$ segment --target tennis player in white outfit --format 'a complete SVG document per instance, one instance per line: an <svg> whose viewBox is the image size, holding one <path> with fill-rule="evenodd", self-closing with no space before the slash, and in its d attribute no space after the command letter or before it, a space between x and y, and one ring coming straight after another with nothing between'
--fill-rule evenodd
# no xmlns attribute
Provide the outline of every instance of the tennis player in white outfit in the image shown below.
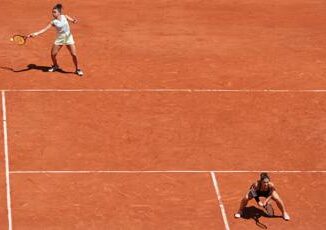
<svg viewBox="0 0 326 230"><path fill-rule="evenodd" d="M73 36L70 30L69 21L77 24L77 20L72 18L67 15L62 14L62 4L56 4L52 10L52 14L54 18L45 28L37 32L28 35L28 37L35 37L45 32L53 26L57 29L57 37L52 47L51 53L51 57L53 62L53 66L47 71L54 72L60 69L56 57L63 45L66 45L71 55L76 68L75 73L80 76L84 75L82 71L78 66L78 61L76 53L76 48Z"/></svg>

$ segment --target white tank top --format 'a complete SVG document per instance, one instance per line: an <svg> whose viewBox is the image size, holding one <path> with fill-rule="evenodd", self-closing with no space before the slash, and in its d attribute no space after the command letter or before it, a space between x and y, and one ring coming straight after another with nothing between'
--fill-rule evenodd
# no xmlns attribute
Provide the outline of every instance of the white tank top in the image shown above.
<svg viewBox="0 0 326 230"><path fill-rule="evenodd" d="M56 29L58 34L70 34L70 27L67 19L63 14L62 16L61 14L60 19L56 19L52 20L52 24Z"/></svg>

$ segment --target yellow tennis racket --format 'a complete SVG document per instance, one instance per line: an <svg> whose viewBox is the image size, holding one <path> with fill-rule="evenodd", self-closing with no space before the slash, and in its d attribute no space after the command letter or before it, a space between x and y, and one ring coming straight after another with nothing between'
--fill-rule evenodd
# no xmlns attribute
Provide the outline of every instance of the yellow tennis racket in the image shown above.
<svg viewBox="0 0 326 230"><path fill-rule="evenodd" d="M10 40L16 44L18 45L22 45L26 44L27 39L29 38L28 36L20 35L15 35L10 38Z"/></svg>

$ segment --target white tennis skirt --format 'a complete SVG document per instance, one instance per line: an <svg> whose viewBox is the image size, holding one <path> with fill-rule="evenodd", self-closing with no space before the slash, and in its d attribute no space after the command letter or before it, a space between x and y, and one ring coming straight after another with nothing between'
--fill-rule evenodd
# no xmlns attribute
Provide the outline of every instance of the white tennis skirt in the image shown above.
<svg viewBox="0 0 326 230"><path fill-rule="evenodd" d="M54 43L56 45L71 45L75 44L73 36L71 33L67 34L63 33L64 34L59 34L56 39Z"/></svg>

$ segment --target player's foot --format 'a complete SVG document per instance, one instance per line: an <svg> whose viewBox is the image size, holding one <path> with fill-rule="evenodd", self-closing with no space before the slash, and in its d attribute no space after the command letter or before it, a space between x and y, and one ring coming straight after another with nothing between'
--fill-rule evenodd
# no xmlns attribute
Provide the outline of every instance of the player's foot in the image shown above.
<svg viewBox="0 0 326 230"><path fill-rule="evenodd" d="M285 212L283 215L284 220L289 221L290 219L290 218L289 214Z"/></svg>
<svg viewBox="0 0 326 230"><path fill-rule="evenodd" d="M242 212L236 212L238 213L234 214L234 217L237 218L241 218L242 214Z"/></svg>
<svg viewBox="0 0 326 230"><path fill-rule="evenodd" d="M55 65L54 65L47 71L50 72L54 72L59 70L59 66Z"/></svg>
<svg viewBox="0 0 326 230"><path fill-rule="evenodd" d="M83 76L83 73L81 69L77 69L75 72L75 74L77 74L79 76Z"/></svg>

